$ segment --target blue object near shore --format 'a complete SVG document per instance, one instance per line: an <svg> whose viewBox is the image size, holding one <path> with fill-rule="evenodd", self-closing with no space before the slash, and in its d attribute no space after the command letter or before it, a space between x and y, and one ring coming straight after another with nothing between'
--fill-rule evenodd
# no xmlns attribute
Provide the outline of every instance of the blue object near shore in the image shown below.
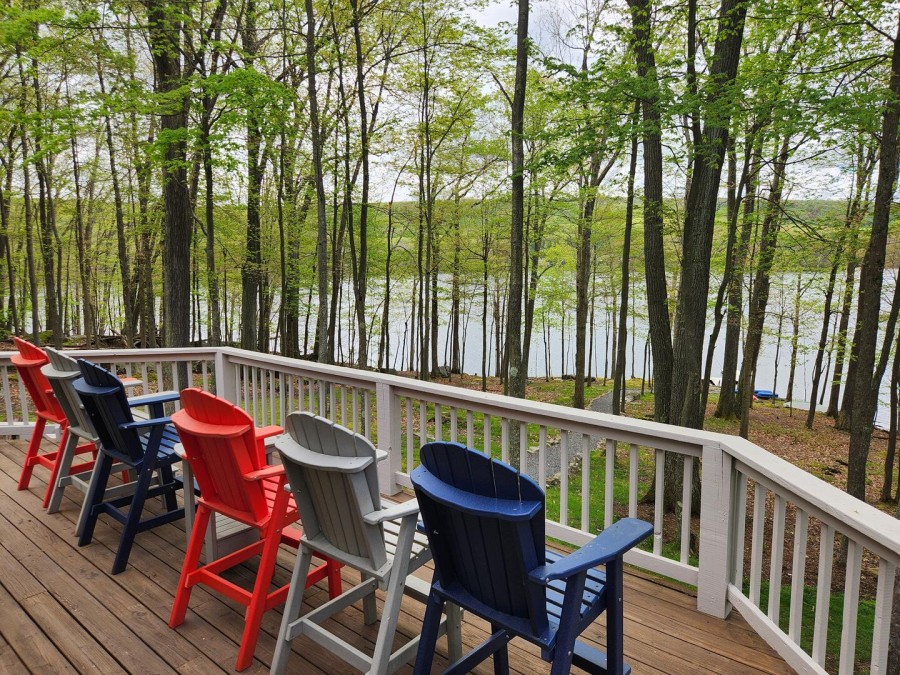
<svg viewBox="0 0 900 675"><path fill-rule="evenodd" d="M763 400L777 399L779 398L778 394L771 390L766 390L758 389L754 390L754 394L758 399Z"/></svg>

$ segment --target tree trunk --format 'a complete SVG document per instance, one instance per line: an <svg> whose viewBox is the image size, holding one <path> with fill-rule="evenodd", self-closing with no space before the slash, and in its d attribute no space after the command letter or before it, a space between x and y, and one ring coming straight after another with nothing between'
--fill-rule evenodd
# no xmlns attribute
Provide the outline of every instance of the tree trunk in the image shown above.
<svg viewBox="0 0 900 675"><path fill-rule="evenodd" d="M168 347L187 346L189 342L190 320L190 248L192 228L192 219L189 189L186 172L186 137L188 100L185 95L177 93L183 84L181 69L181 40L182 28L180 14L173 6L162 0L145 0L149 22L149 41L157 74L156 81L157 92L165 102L160 105L160 129L176 140L167 142L162 174L165 213L164 224L163 276L164 342Z"/></svg>
<svg viewBox="0 0 900 675"><path fill-rule="evenodd" d="M312 146L314 179L316 192L317 216L317 229L316 262L318 282L318 305L316 335L316 352L318 362L331 363L331 342L328 331L328 276L326 203L322 157L322 142L319 119L316 80L316 67L315 20L312 0L305 0L306 24L306 47L310 129Z"/></svg>
<svg viewBox="0 0 900 675"><path fill-rule="evenodd" d="M638 145L637 122L640 109L638 103L635 107L633 118L631 145L631 153L627 186L625 225L622 260L622 282L618 334L616 366L613 383L613 414L621 414L624 410L626 368L625 363L627 336L627 326L629 299L628 295L629 287L629 275L631 236L633 222L634 186L636 171Z"/></svg>
<svg viewBox="0 0 900 675"><path fill-rule="evenodd" d="M728 138L729 115L716 108L728 94L738 70L747 4L741 0L722 0L715 49L710 68L710 89L704 94L708 104L715 113L709 112L702 134L702 141L696 149L696 159L687 200L682 249L682 267L673 344L673 362L670 404L670 421L693 428L703 428L703 413L700 409L700 376L708 297L710 258L715 214L723 160Z"/></svg>
<svg viewBox="0 0 900 675"><path fill-rule="evenodd" d="M511 109L511 145L512 149L511 182L510 276L509 295L506 322L506 345L508 369L507 386L509 395L524 398L527 379L527 364L522 364L521 324L522 312L524 200L524 116L528 58L528 38L529 0L518 0L518 15L516 45L516 60L514 92ZM514 465L518 465L519 444L511 438L510 459ZM518 441L518 426L513 424L513 438Z"/></svg>
<svg viewBox="0 0 900 675"><path fill-rule="evenodd" d="M898 123L900 119L900 17L898 17L897 35L894 40L891 66L890 95L885 103L880 144L880 157L870 238L861 270L857 320L858 331L857 364L851 420L847 485L848 493L865 501L866 469L879 383L875 378L875 350L878 331L882 284L891 205L898 171Z"/></svg>
<svg viewBox="0 0 900 675"><path fill-rule="evenodd" d="M659 83L656 78L655 55L650 20L650 0L628 0L633 24L633 39L639 77L647 80L642 88L644 95L640 97L643 123L644 221L644 248L646 288L650 343L653 360L653 377L658 392L668 392L671 387L673 359L663 235L663 171ZM668 395L658 395L654 402L654 420L667 423L670 418Z"/></svg>
<svg viewBox="0 0 900 675"><path fill-rule="evenodd" d="M759 258L751 296L748 323L741 370L739 390L741 418L740 425L740 435L744 438L748 438L749 428L749 413L753 395L755 372L762 339L762 333L770 287L770 275L775 256L782 215L780 210L783 192L784 179L789 153L790 136L786 135L783 140L777 157L773 165L773 178L768 200L768 206L762 227L758 254Z"/></svg>

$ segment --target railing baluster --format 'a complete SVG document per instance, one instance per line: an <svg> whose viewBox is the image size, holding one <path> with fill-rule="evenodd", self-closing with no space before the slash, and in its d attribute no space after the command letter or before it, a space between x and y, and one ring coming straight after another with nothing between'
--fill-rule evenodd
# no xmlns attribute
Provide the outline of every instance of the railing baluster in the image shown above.
<svg viewBox="0 0 900 675"><path fill-rule="evenodd" d="M607 439L606 444L606 458L604 496L604 528L609 527L613 523L614 495L614 482L615 464L616 442L614 439Z"/></svg>
<svg viewBox="0 0 900 675"><path fill-rule="evenodd" d="M692 503L693 458L693 457L686 455L683 458L682 501L680 544L680 562L685 563L689 562Z"/></svg>
<svg viewBox="0 0 900 675"><path fill-rule="evenodd" d="M371 401L370 399L371 393L367 388L363 393L364 412L363 410L364 435L374 443L376 439L372 439L371 428Z"/></svg>
<svg viewBox="0 0 900 675"><path fill-rule="evenodd" d="M326 390L327 384L325 380L320 379L315 382L317 382L318 390L317 394L319 409L319 416L331 418L328 414L327 407L328 404L326 394Z"/></svg>
<svg viewBox="0 0 900 675"><path fill-rule="evenodd" d="M276 396L276 390L275 383L276 379L274 371L270 370L268 371L269 385L269 419L268 424L272 425L277 423L276 412L278 408Z"/></svg>
<svg viewBox="0 0 900 675"><path fill-rule="evenodd" d="M419 401L419 426L420 448L427 443L427 414L426 403L423 401Z"/></svg>
<svg viewBox="0 0 900 675"><path fill-rule="evenodd" d="M590 436L587 434L582 434L582 469L581 502L581 529L584 531L589 531L590 504Z"/></svg>
<svg viewBox="0 0 900 675"><path fill-rule="evenodd" d="M410 397L405 397L405 417L406 431L405 435L406 439L406 460L407 458L406 472L409 473L415 468L414 463L414 421L412 409L412 401Z"/></svg>
<svg viewBox="0 0 900 675"><path fill-rule="evenodd" d="M15 421L13 411L11 391L9 375L9 367L5 365L2 366L3 386L3 395L7 424L13 424Z"/></svg>
<svg viewBox="0 0 900 675"><path fill-rule="evenodd" d="M568 468L569 464L568 455L568 450L569 432L566 430L561 430L560 439L560 505L559 522L566 527L568 524L568 481L569 473Z"/></svg>
<svg viewBox="0 0 900 675"><path fill-rule="evenodd" d="M484 414L483 419L483 450L488 456L492 456L492 429L491 416L488 414Z"/></svg>
<svg viewBox="0 0 900 675"><path fill-rule="evenodd" d="M845 574L843 614L839 665L839 675L853 674L856 657L856 633L859 598L861 566L863 549L854 539L848 539L848 547Z"/></svg>
<svg viewBox="0 0 900 675"><path fill-rule="evenodd" d="M166 389L165 384L163 373L163 369L162 362L157 361L155 364L156 380L156 392L162 391Z"/></svg>
<svg viewBox="0 0 900 675"><path fill-rule="evenodd" d="M528 442L528 425L524 422L519 422L519 472L527 475L527 460L529 443Z"/></svg>
<svg viewBox="0 0 900 675"><path fill-rule="evenodd" d="M287 398L290 393L286 386L287 382L287 377L282 371L279 375L279 388L280 394L279 398L280 404L280 416L279 425L284 426L286 420L287 408Z"/></svg>
<svg viewBox="0 0 900 675"><path fill-rule="evenodd" d="M354 387L352 391L352 420L354 432L359 429L359 407L358 388Z"/></svg>
<svg viewBox="0 0 900 675"><path fill-rule="evenodd" d="M793 546L792 565L791 599L789 619L789 636L796 644L800 644L802 625L802 616L808 532L808 514L795 505L794 548Z"/></svg>
<svg viewBox="0 0 900 675"><path fill-rule="evenodd" d="M201 363L202 383L202 387L204 391L209 391L209 383L208 362L204 359ZM128 370L129 376L131 369L131 365L129 362Z"/></svg>
<svg viewBox="0 0 900 675"><path fill-rule="evenodd" d="M474 416L472 410L466 410L466 428L467 448L474 448Z"/></svg>
<svg viewBox="0 0 900 675"><path fill-rule="evenodd" d="M29 423L30 419L29 406L30 408L30 396L28 396L23 380L20 377L18 381L19 397L19 404L21 412L21 418L24 423Z"/></svg>
<svg viewBox="0 0 900 675"><path fill-rule="evenodd" d="M440 404L434 404L434 410L435 428L434 435L435 441L440 442L442 441L442 410Z"/></svg>
<svg viewBox="0 0 900 675"><path fill-rule="evenodd" d="M259 420L259 410L258 381L259 369L255 367L251 368L250 375L251 407L250 413L254 420Z"/></svg>
<svg viewBox="0 0 900 675"><path fill-rule="evenodd" d="M665 452L657 448L654 452L655 456L655 483L654 506L654 520L653 551L654 555L662 555L664 515L664 503L663 499L664 491L664 472Z"/></svg>
<svg viewBox="0 0 900 675"><path fill-rule="evenodd" d="M147 362L145 361L141 363L141 367L142 393L145 394L149 392L149 388L148 371Z"/></svg>
<svg viewBox="0 0 900 675"><path fill-rule="evenodd" d="M890 637L893 592L897 570L897 566L891 564L882 557L879 564L872 647L871 675L887 675L887 663L888 645Z"/></svg>
<svg viewBox="0 0 900 675"><path fill-rule="evenodd" d="M347 387L342 385L341 390L341 425L347 427Z"/></svg>
<svg viewBox="0 0 900 675"><path fill-rule="evenodd" d="M752 603L758 607L760 603L761 576L766 505L767 488L756 482L754 494L753 528L752 535L750 570L750 588L749 597Z"/></svg>
<svg viewBox="0 0 900 675"><path fill-rule="evenodd" d="M546 490L546 449L547 431L546 426L541 425L539 429L538 465L538 481L542 490Z"/></svg>
<svg viewBox="0 0 900 675"><path fill-rule="evenodd" d="M817 664L824 667L825 661L829 614L831 594L834 536L834 529L823 522L820 522L820 545L815 616L812 657Z"/></svg>
<svg viewBox="0 0 900 675"><path fill-rule="evenodd" d="M734 562L732 582L736 587L742 590L743 584L744 555L747 511L747 496L748 480L745 474L739 474L737 478L737 503L735 510L734 548L733 552Z"/></svg>
<svg viewBox="0 0 900 675"><path fill-rule="evenodd" d="M769 581L768 617L777 626L779 622L782 578L786 508L785 500L781 495L776 493L774 499Z"/></svg>
<svg viewBox="0 0 900 675"><path fill-rule="evenodd" d="M508 418L504 417L501 420L501 460L507 464L509 461L509 422Z"/></svg>
<svg viewBox="0 0 900 675"><path fill-rule="evenodd" d="M450 441L456 444L457 440L458 432L457 428L458 422L458 414L457 409L454 405L450 410Z"/></svg>
<svg viewBox="0 0 900 675"><path fill-rule="evenodd" d="M337 419L337 415L336 408L337 410L336 399L336 385L331 384L327 386L329 390L330 412L330 417L333 421Z"/></svg>
<svg viewBox="0 0 900 675"><path fill-rule="evenodd" d="M637 517L637 502L638 480L638 445L631 443L629 450L629 517L633 518Z"/></svg>

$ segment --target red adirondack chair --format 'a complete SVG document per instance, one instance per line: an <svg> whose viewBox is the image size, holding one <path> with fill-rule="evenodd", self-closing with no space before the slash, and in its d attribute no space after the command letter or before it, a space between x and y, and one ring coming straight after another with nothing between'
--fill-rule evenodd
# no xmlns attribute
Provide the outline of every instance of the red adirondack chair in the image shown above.
<svg viewBox="0 0 900 675"><path fill-rule="evenodd" d="M196 388L189 388L181 392L182 409L172 415L172 421L180 436L184 452L200 488L196 518L191 534L169 624L173 628L183 623L193 585L203 584L246 606L245 624L235 670L244 670L252 663L263 612L284 602L289 590L289 584L270 590L279 545L283 543L297 549L301 533L300 528L290 526L298 520L298 511L293 498L284 488L286 480L283 466L266 466L263 439L282 432L281 427L273 426L257 429L246 412L226 401ZM213 512L223 514L260 531L260 540L238 551L198 567L206 530ZM221 573L257 555L261 556L253 591L247 591L224 578ZM306 580L307 587L324 578L328 578L329 594L332 598L341 593L340 564L327 560L310 572Z"/></svg>
<svg viewBox="0 0 900 675"><path fill-rule="evenodd" d="M39 465L50 469L50 475L42 506L47 507L58 481L63 451L69 438L68 421L46 377L40 369L50 361L44 350L18 337L12 337L19 353L11 359L28 392L36 411L37 419L26 454L22 471L18 485L18 490L26 490L29 486L34 467ZM61 438L58 448L54 451L42 453L40 448L47 422L58 424L61 430ZM91 460L69 466L68 475L72 475L93 469L96 447L93 443L83 443L75 447L74 455L91 453Z"/></svg>

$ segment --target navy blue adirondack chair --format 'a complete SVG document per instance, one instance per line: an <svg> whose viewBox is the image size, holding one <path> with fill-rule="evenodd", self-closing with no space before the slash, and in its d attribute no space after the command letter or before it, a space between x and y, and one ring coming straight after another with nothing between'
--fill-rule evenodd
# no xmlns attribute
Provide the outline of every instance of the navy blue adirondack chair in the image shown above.
<svg viewBox="0 0 900 675"><path fill-rule="evenodd" d="M74 384L100 441L100 451L87 493L82 529L79 536L79 547L91 542L98 516L105 513L122 523L123 528L112 570L113 575L122 572L126 567L135 536L140 532L184 517L184 508L177 505L176 492L182 488L182 480L174 476L172 465L181 460L173 448L180 442L177 433L164 413L163 403L179 399L177 391L127 398L123 384L114 374L88 360L80 359L79 364L82 376ZM114 462L132 468L136 478L134 482L107 491L107 483ZM160 512L142 519L146 499L162 497L164 509ZM146 405L151 418L134 420L131 408Z"/></svg>
<svg viewBox="0 0 900 675"><path fill-rule="evenodd" d="M623 554L652 533L651 524L632 518L621 519L579 550L564 557L545 548L545 495L536 482L507 465L457 443L435 442L421 447L421 464L411 475L434 560L435 570L415 666L416 675L430 674L441 612L445 602L452 602L490 622L493 633L485 642L447 668L446 673L465 673L493 654L495 674L508 672L507 643L516 636L540 646L543 659L552 663L551 673L563 675L574 665L591 673L629 673L631 669L623 662ZM576 639L605 610L607 614L607 650L606 654ZM604 564L605 572L593 569Z"/></svg>

